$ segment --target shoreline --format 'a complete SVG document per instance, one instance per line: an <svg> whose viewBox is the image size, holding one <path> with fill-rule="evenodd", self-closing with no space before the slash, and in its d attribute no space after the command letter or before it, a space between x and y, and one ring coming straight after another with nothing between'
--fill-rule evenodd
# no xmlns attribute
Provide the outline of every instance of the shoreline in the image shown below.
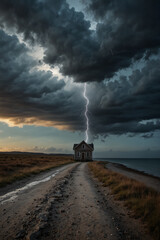
<svg viewBox="0 0 160 240"><path fill-rule="evenodd" d="M135 161L140 160L146 160L146 161L150 160L157 161L158 159L158 163L157 162L153 164L150 165L157 166L158 165L155 165L156 164L160 163L160 158L96 158L94 159L93 160L93 161L108 162L119 165L119 166L123 166L125 168L129 170L132 170L136 172L136 171L148 176L154 177L159 179L160 181L160 166L159 164L158 167L159 167L158 169L159 171L154 172L154 169L151 170L153 171L148 172L149 167L148 165L148 169L141 169L141 166L132 166L132 161L135 160ZM131 159L131 164L129 164L130 162ZM156 166L156 170L157 170L157 168ZM148 164L147 162L146 164Z"/></svg>
<svg viewBox="0 0 160 240"><path fill-rule="evenodd" d="M133 172L139 174L150 177L154 178L160 181L160 177L158 176L153 175L144 171L139 170L129 167L126 166L126 165L118 163L115 163L108 161L110 163L114 164L114 165L127 171Z"/></svg>
<svg viewBox="0 0 160 240"><path fill-rule="evenodd" d="M127 170L119 167L115 164L111 163L106 164L100 161L98 162L92 162L89 166L94 176L101 184L104 189L108 189L110 194L113 196L113 202L115 199L119 206L120 204L122 209L126 208L134 219L139 219L139 224L144 226L146 230L150 233L151 238L158 240L160 236L159 225L160 207L159 209L160 191L159 186L160 182L159 180L148 176L144 176L143 174Z"/></svg>
<svg viewBox="0 0 160 240"><path fill-rule="evenodd" d="M158 192L160 192L160 187L159 189L160 183L160 177L154 176L149 174L142 171L137 170L135 169L129 168L124 165L119 163L115 163L107 161L105 165L108 169L121 174L144 184L145 185L152 188Z"/></svg>

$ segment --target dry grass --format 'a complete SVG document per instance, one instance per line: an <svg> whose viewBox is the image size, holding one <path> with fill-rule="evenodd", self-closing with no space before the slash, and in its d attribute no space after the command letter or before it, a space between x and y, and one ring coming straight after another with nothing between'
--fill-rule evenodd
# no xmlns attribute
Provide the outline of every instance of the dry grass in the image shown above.
<svg viewBox="0 0 160 240"><path fill-rule="evenodd" d="M23 178L32 174L38 173L42 171L62 165L72 162L73 162L73 158L72 156L62 155L57 155L37 154L18 154L12 153L6 154L8 153L2 154L1 152L0 157L0 186L4 186L7 184L19 179Z"/></svg>
<svg viewBox="0 0 160 240"><path fill-rule="evenodd" d="M107 169L105 167L104 163L98 162L93 162L88 164L94 175L99 181L103 183L103 186L109 186L116 199L123 201L125 205L131 210L136 218L141 218L146 227L151 235L152 235L154 239L159 240L160 238L160 194L151 188L147 187L143 184L135 180L133 180L125 176Z"/></svg>

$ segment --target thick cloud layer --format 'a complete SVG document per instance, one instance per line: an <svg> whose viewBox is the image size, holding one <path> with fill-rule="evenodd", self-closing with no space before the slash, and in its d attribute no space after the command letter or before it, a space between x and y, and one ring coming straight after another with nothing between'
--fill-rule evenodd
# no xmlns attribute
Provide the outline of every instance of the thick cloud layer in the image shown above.
<svg viewBox="0 0 160 240"><path fill-rule="evenodd" d="M159 111L160 93L160 73L159 66L160 30L159 26L160 18L160 1L144 0L127 1L109 0L92 0L85 2L88 10L97 22L95 30L90 28L90 22L86 21L82 12L77 12L67 4L66 0L13 0L0 0L0 18L2 30L0 32L0 118L15 124L36 124L83 131L85 127L84 117L81 113L84 109L84 100L81 93L82 87L74 85L68 89L64 80L58 80L51 72L39 71L34 68L39 64L28 55L28 49L25 44L20 44L16 36L10 36L5 33L6 29L24 36L24 40L32 44L39 44L44 50L44 56L43 61L51 66L58 66L65 77L70 76L76 82L89 82L87 89L90 101L89 109L90 115L90 129L93 135L126 134L130 136L141 134L145 139L153 136L153 132L160 129L160 115ZM133 71L128 78L126 76L116 77L117 72L132 66L137 60L137 69ZM143 59L144 68L138 62Z"/></svg>
<svg viewBox="0 0 160 240"><path fill-rule="evenodd" d="M151 1L153 0L144 1L146 0L136 0L134 1L130 0L128 1L124 0L120 1L116 0L110 0L106 1L102 0L91 0L89 8L95 16L102 21L97 26L97 34L99 39L101 43L102 49L111 50L113 54L120 57L124 57L124 59L133 57L137 58L141 57L145 53L147 57L151 52L155 52L160 46L160 30L159 26L160 16L159 12L160 10L160 0Z"/></svg>
<svg viewBox="0 0 160 240"><path fill-rule="evenodd" d="M56 64L60 66L61 70L64 75L74 76L76 81L87 81L88 71L90 67L90 74L94 76L92 69L94 72L94 64L98 49L98 45L94 39L93 32L89 29L90 23L84 20L84 15L75 11L73 8L69 10L69 6L65 0L57 0L53 1L49 0L41 1L35 0L31 1L29 0L17 1L19 0L11 1L9 0L5 1L1 0L0 3L0 18L3 23L9 27L16 27L18 32L24 33L24 38L34 41L33 42L37 41L46 48L44 61L52 65Z"/></svg>
<svg viewBox="0 0 160 240"><path fill-rule="evenodd" d="M84 126L83 120L79 116L79 110L84 103L82 96L78 93L78 89L73 88L69 91L65 90L65 82L54 77L51 72L39 71L33 68L37 64L28 54L28 49L24 44L20 44L16 36L9 36L0 29L0 56L1 54L0 63L0 118L6 120L12 124L18 125L23 124L36 124L48 126L53 126L64 129L83 130Z"/></svg>
<svg viewBox="0 0 160 240"><path fill-rule="evenodd" d="M52 65L57 65L61 68L61 72L65 75L72 76L75 81L83 82L102 81L106 78L110 78L119 70L130 66L134 59L140 59L145 53L147 57L153 52L156 52L160 45L160 27L159 29L160 16L159 12L160 8L159 0L151 1L141 1L137 0L133 1L125 1L111 0L107 1L101 0L92 0L89 5L89 8L100 21L95 31L90 31L90 23L84 19L83 13L77 12L66 3L66 0L20 0L0 0L0 21L9 27L16 27L17 31L24 34L24 38L39 42L42 46L46 48L44 59L45 62Z"/></svg>
<svg viewBox="0 0 160 240"><path fill-rule="evenodd" d="M111 82L98 84L94 84L90 90L90 112L92 113L91 117L94 119L97 124L94 128L94 133L100 133L105 135L106 133L111 134L136 133L145 133L153 131L160 129L160 113L159 109L160 105L160 59L148 61L145 67L140 70L136 70L127 78L122 76L119 80ZM153 135L146 135L149 136Z"/></svg>

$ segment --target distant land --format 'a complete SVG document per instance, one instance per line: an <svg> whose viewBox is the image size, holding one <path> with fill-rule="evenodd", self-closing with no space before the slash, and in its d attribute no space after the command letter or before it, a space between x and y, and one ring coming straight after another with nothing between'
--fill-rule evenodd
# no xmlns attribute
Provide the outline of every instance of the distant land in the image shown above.
<svg viewBox="0 0 160 240"><path fill-rule="evenodd" d="M12 151L8 152L0 152L0 154L26 154L41 155L55 155L58 156L56 155L61 156L72 156L73 154L58 153L47 153L33 152L27 152L15 151Z"/></svg>

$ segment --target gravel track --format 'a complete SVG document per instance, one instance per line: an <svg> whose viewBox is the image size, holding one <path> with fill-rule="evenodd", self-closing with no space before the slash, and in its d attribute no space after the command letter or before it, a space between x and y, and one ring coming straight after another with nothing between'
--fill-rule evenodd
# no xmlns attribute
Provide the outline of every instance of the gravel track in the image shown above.
<svg viewBox="0 0 160 240"><path fill-rule="evenodd" d="M47 173L47 176L53 175L57 171L56 175L46 182L42 182L32 187L19 192L18 196L14 199L0 205L0 239L3 240L22 239L39 240L68 240L83 240L88 239L95 240L100 239L123 240L127 239L138 240L151 240L152 238L148 236L139 220L133 218L132 214L123 207L121 203L115 201L108 188L103 188L101 184L94 179L88 168L87 163L72 163L74 164L67 165ZM46 177L46 173L40 175L42 180ZM10 189L10 191L16 190L14 185L14 189ZM40 177L37 177L39 182Z"/></svg>

